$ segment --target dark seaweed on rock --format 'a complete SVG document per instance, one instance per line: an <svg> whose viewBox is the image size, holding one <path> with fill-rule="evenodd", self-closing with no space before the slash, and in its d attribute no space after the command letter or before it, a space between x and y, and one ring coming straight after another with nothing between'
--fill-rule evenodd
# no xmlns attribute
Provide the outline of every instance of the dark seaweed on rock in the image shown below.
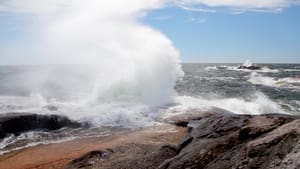
<svg viewBox="0 0 300 169"><path fill-rule="evenodd" d="M47 131L56 130L61 128L66 127L76 128L81 126L81 124L77 122L71 120L64 116L54 115L44 115L25 113L8 113L6 114L1 114L0 117L0 139L6 137L7 135L14 134L18 135L19 134L23 132L34 130L43 130Z"/></svg>

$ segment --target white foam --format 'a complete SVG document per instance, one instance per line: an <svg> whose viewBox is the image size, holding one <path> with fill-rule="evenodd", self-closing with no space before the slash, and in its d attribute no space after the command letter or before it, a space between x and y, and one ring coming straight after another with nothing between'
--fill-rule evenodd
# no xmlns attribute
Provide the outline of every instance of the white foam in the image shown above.
<svg viewBox="0 0 300 169"><path fill-rule="evenodd" d="M266 96L264 94L257 92L252 100L246 100L239 98L235 98L213 99L208 99L200 97L181 96L176 99L179 105L172 107L169 108L168 111L171 115L174 112L184 112L190 109L210 110L213 106L214 107L220 108L234 113L237 114L256 114L279 113L285 113L283 114L290 113L281 109L279 105L275 102L271 100Z"/></svg>
<svg viewBox="0 0 300 169"><path fill-rule="evenodd" d="M151 125L156 124L154 120L159 114L158 112L160 108L158 105L153 107L146 104L137 103L134 101L131 102L127 100L122 102L117 100L111 101L96 102L66 101L60 101L53 99L46 99L39 95L36 94L29 97L23 97L1 96L0 99L0 113L15 112L26 112L40 114L55 114L67 116L73 120L84 122L88 122L96 126L115 126L138 127L142 127ZM55 107L55 110L48 109L48 107Z"/></svg>
<svg viewBox="0 0 300 169"><path fill-rule="evenodd" d="M228 69L231 67L224 65L220 65L222 66L209 66L204 68L204 69L209 71L212 70L221 70Z"/></svg>
<svg viewBox="0 0 300 169"><path fill-rule="evenodd" d="M64 128L53 132L33 131L26 132L19 135L11 135L0 140L0 155L14 151L18 150L39 145L51 144L60 143L64 142L71 141L78 138L86 138L101 137L108 136L112 134L123 133L125 130L120 129L115 131L113 128L100 128L78 129L68 129Z"/></svg>
<svg viewBox="0 0 300 169"><path fill-rule="evenodd" d="M12 144L18 141L19 140L24 139L28 139L23 137L28 137L27 134L31 135L30 137L37 137L31 132L29 133L25 133L18 137L12 136L6 138L0 142L0 155L1 155L15 151L24 149L29 147L33 147L39 145L43 145L52 144L61 143L73 140L79 137L69 137L56 140L48 140L38 141L30 142L21 146L16 146L18 147L11 148L4 150L2 149L4 148L10 144ZM30 139L32 138L28 138Z"/></svg>
<svg viewBox="0 0 300 169"><path fill-rule="evenodd" d="M210 66L203 68L208 71L211 70L217 70L217 66Z"/></svg>
<svg viewBox="0 0 300 169"><path fill-rule="evenodd" d="M292 77L284 78L280 78L276 79L272 77L263 76L263 75L254 72L250 74L248 81L252 83L253 84L257 84L274 87L283 88L291 88L300 89L300 78L290 78Z"/></svg>
<svg viewBox="0 0 300 169"><path fill-rule="evenodd" d="M253 64L250 60L246 60L243 64L243 66L248 67L253 66Z"/></svg>
<svg viewBox="0 0 300 169"><path fill-rule="evenodd" d="M285 69L282 71L291 72L296 72L300 71L300 69Z"/></svg>

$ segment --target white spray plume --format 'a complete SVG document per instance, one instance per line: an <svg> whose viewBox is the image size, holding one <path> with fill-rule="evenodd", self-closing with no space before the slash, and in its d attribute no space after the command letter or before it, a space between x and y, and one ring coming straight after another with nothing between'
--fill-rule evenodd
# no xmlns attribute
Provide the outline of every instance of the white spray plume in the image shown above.
<svg viewBox="0 0 300 169"><path fill-rule="evenodd" d="M83 96L89 100L102 99L115 99L135 101L150 105L162 105L170 102L174 93L174 86L177 79L182 73L179 63L179 53L173 46L171 41L158 31L142 23L141 19L150 10L162 7L165 1L157 0L132 0L128 1L118 0L101 1L97 0L45 0L41 1L29 0L11 0L2 2L3 9L15 15L25 15L29 21L25 30L26 36L19 40L21 44L14 42L11 46L18 49L7 53L32 58L38 63L81 64L64 68L55 66L43 71L35 71L21 77L27 82L21 84L22 87L47 96L58 97L64 92L78 98Z"/></svg>

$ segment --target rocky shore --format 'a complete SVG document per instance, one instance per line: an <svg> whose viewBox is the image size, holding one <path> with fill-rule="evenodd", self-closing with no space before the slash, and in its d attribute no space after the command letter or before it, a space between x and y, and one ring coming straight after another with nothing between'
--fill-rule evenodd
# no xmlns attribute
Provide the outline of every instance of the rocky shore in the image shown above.
<svg viewBox="0 0 300 169"><path fill-rule="evenodd" d="M259 115L238 115L223 111L219 111L215 112L211 111L189 110L188 112L174 115L165 119L165 124L160 126L156 126L136 131L100 138L85 138L63 143L38 146L0 156L0 169L23 169L35 168L44 169L48 168L81 169L180 169L185 168L194 169L230 169L234 168L239 169L281 169L285 168L289 169L300 168L300 121L299 117L295 116L275 114Z"/></svg>

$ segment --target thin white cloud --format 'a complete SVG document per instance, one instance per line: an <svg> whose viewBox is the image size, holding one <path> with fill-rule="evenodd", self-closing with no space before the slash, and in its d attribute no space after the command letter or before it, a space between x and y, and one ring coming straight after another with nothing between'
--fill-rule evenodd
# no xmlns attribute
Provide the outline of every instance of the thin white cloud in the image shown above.
<svg viewBox="0 0 300 169"><path fill-rule="evenodd" d="M2 11L7 12L12 12L31 13L35 13L33 14L42 13L46 13L51 12L56 10L62 5L68 1L69 0L60 0L62 1L55 0L49 1L51 0L38 0L40 1L32 0L5 0L2 2L0 2L0 8L2 5Z"/></svg>
<svg viewBox="0 0 300 169"><path fill-rule="evenodd" d="M217 11L215 9L201 8L187 6L181 5L178 7L180 7L185 10L195 12L211 13L215 13Z"/></svg>
<svg viewBox="0 0 300 169"><path fill-rule="evenodd" d="M277 11L293 5L298 5L300 4L300 0L176 0L177 5L178 4L192 6L202 5L208 7L226 7L238 9L246 9L249 11L259 12L268 11L272 11L270 10Z"/></svg>
<svg viewBox="0 0 300 169"><path fill-rule="evenodd" d="M165 7L170 5L174 5L188 11L197 12L212 13L216 12L216 7L227 7L233 9L239 9L241 11L235 10L233 13L240 13L240 11L266 12L275 11L279 11L287 7L294 5L300 5L300 0L149 0L144 5L140 5L146 1L133 2L141 8L147 9L151 6L154 7ZM36 14L54 12L52 11L66 10L66 6L74 6L74 4L78 4L81 0L18 0L4 0L0 2L0 11L13 12L34 13ZM124 6L119 3L115 0L112 0L113 3L116 2L114 8L123 11L127 9L130 10L131 6L126 5L128 1L123 0ZM107 4L110 2L105 2L101 4Z"/></svg>
<svg viewBox="0 0 300 169"><path fill-rule="evenodd" d="M246 12L250 12L265 13L278 13L282 12L282 9L281 8L273 9L244 9L238 8L240 9L231 9L231 14L236 15L242 14Z"/></svg>
<svg viewBox="0 0 300 169"><path fill-rule="evenodd" d="M4 0L0 2L0 6L7 12L32 13L30 14L47 14L60 11L61 10L67 10L77 8L79 11L80 7L77 5L82 5L86 6L92 3L90 2L94 0L89 0L85 2L81 0L24 0ZM136 1L138 0L125 1L115 0L111 0L108 2L100 2L96 5L103 5L101 6L95 6L93 7L101 9L104 13L108 11L114 10L118 10L121 12L127 11L127 12L131 11L135 11L139 10L139 11L156 8L163 6L166 0L144 0Z"/></svg>

